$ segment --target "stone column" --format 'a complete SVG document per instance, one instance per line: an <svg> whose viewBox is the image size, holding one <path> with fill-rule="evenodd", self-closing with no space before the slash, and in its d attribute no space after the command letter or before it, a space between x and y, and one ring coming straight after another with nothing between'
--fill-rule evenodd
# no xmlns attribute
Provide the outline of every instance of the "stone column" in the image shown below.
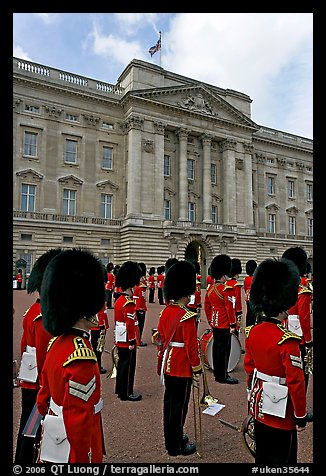
<svg viewBox="0 0 326 476"><path fill-rule="evenodd" d="M236 224L236 185L235 164L235 160L236 140L224 140L220 145L220 149L222 153L223 171L222 183L223 187L223 224Z"/></svg>
<svg viewBox="0 0 326 476"><path fill-rule="evenodd" d="M244 200L245 220L245 224L249 226L253 226L253 195L252 172L252 161L253 145L251 144L243 143L244 151Z"/></svg>
<svg viewBox="0 0 326 476"><path fill-rule="evenodd" d="M127 177L128 181L127 190L127 216L139 216L141 213L141 176L140 172L141 168L141 130L143 122L143 119L137 116L133 115L126 120L125 125L128 132L128 158Z"/></svg>
<svg viewBox="0 0 326 476"><path fill-rule="evenodd" d="M163 172L164 162L164 132L165 128L163 123L158 122L154 122L155 141L154 150L154 189L153 198L154 202L153 207L154 211L154 215L163 220L164 187L164 176Z"/></svg>
<svg viewBox="0 0 326 476"><path fill-rule="evenodd" d="M202 135L203 153L203 189L202 193L203 197L203 223L212 223L212 197L211 174L211 137L207 135Z"/></svg>
<svg viewBox="0 0 326 476"><path fill-rule="evenodd" d="M188 220L188 190L187 167L187 140L188 134L186 130L180 129L177 133L179 140L179 220Z"/></svg>

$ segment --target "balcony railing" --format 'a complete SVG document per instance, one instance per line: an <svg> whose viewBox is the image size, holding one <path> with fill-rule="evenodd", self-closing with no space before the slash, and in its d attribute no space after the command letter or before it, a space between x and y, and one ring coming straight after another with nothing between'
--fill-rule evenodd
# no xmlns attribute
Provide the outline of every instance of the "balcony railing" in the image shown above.
<svg viewBox="0 0 326 476"><path fill-rule="evenodd" d="M30 220L38 220L50 222L56 222L77 223L90 224L110 226L121 226L121 220L113 219L109 219L94 217L77 216L67 215L53 213L33 212L29 212L17 210L13 212L13 218L20 218Z"/></svg>

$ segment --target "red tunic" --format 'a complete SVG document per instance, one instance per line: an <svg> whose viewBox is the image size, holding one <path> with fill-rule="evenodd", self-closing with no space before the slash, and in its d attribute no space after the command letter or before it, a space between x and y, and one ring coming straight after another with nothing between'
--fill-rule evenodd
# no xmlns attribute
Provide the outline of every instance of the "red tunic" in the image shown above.
<svg viewBox="0 0 326 476"><path fill-rule="evenodd" d="M51 396L56 405L62 406L63 417L67 436L70 445L69 463L101 463L105 452L102 432L101 413L96 405L101 401L100 375L96 357L89 340L89 334L79 329L71 329L70 331L58 337L53 338L50 342L48 351L42 374L42 385L37 397L37 405L39 412L43 415L47 414L48 404Z"/></svg>
<svg viewBox="0 0 326 476"><path fill-rule="evenodd" d="M196 313L190 311L184 306L180 304L174 303L166 306L161 314L158 325L158 333L163 346L166 339L168 339L175 326L176 328L172 340L173 342L184 343L184 347L168 346L167 354L165 359L164 368L164 373L170 376L183 377L192 377L193 373L201 369L201 364L199 354L199 345L197 337L196 319Z"/></svg>
<svg viewBox="0 0 326 476"><path fill-rule="evenodd" d="M224 329L236 324L237 322L235 312L233 305L234 292L232 287L221 283L213 283L206 291L204 302L205 313L209 324L212 328L217 328Z"/></svg>
<svg viewBox="0 0 326 476"><path fill-rule="evenodd" d="M27 382L20 380L19 383L20 387L30 389L39 389L41 373L47 352L47 348L49 341L53 336L45 330L43 326L40 304L40 299L37 299L35 303L32 304L30 308L26 310L23 320L23 332L20 345L21 351L21 355L25 350L27 345L36 348L36 357L38 372L38 377L35 383Z"/></svg>
<svg viewBox="0 0 326 476"><path fill-rule="evenodd" d="M289 315L298 315L302 332L302 337L301 344L310 343L312 342L311 327L311 307L312 291L307 287L303 286L301 282L298 289L298 298L296 304L289 309L288 312ZM287 328L287 320L284 320L282 324Z"/></svg>
<svg viewBox="0 0 326 476"><path fill-rule="evenodd" d="M292 430L296 428L295 417L302 418L306 415L306 398L304 374L302 364L299 345L300 339L298 336L286 330L280 323L270 322L263 322L253 326L249 326L245 329L246 333L244 364L244 368L247 375L247 387L251 388L253 373L255 368L259 371L271 376L285 378L288 389L288 398L285 419L267 414L261 413L262 397L262 380L257 378L251 391L249 404L250 408L250 414L259 421L271 427L288 430Z"/></svg>
<svg viewBox="0 0 326 476"><path fill-rule="evenodd" d="M163 288L164 280L164 276L163 274L159 274L158 276L157 274L157 286L159 289Z"/></svg>
<svg viewBox="0 0 326 476"><path fill-rule="evenodd" d="M147 311L146 298L147 285L142 282L139 285L134 287L133 296L133 300L135 301L136 305L136 311L139 310Z"/></svg>
<svg viewBox="0 0 326 476"><path fill-rule="evenodd" d="M153 275L149 275L148 278L148 285L150 289L155 289L155 276Z"/></svg>
<svg viewBox="0 0 326 476"><path fill-rule="evenodd" d="M139 346L141 342L140 337L137 318L136 311L136 304L126 293L122 293L114 304L114 322L126 322L127 338L127 342L116 342L117 347L127 348L131 345L135 345Z"/></svg>
<svg viewBox="0 0 326 476"><path fill-rule="evenodd" d="M107 281L105 287L106 290L111 290L111 292L114 288L115 280L115 276L112 272L108 272L107 275Z"/></svg>
<svg viewBox="0 0 326 476"><path fill-rule="evenodd" d="M236 279L232 278L228 280L227 280L225 284L232 287L234 290L234 295L235 299L234 304L234 308L236 313L241 313L242 311L242 304L241 297L242 285Z"/></svg>
<svg viewBox="0 0 326 476"><path fill-rule="evenodd" d="M93 329L96 330L107 330L109 327L109 322L108 320L106 304L105 303L101 310L97 313L98 322L98 326L93 327L91 330Z"/></svg>
<svg viewBox="0 0 326 476"><path fill-rule="evenodd" d="M244 278L244 282L243 286L245 294L245 298L246 302L249 302L250 294L250 290L253 278L253 276L247 276Z"/></svg>
<svg viewBox="0 0 326 476"><path fill-rule="evenodd" d="M201 276L197 275L196 280L196 289L194 293L195 298L193 304L188 303L187 307L194 310L194 312L199 308L201 308L201 280L200 282Z"/></svg>
<svg viewBox="0 0 326 476"><path fill-rule="evenodd" d="M214 279L209 275L208 274L206 281L206 289L207 289L212 285L215 283Z"/></svg>

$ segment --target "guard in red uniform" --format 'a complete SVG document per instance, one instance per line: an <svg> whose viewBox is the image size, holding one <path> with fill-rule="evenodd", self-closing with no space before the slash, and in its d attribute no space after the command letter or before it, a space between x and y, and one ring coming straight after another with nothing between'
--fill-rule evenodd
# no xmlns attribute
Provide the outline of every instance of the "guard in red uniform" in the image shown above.
<svg viewBox="0 0 326 476"><path fill-rule="evenodd" d="M228 255L222 254L213 258L210 268L210 273L215 283L206 289L204 304L205 313L209 324L213 331L213 338L212 355L215 380L220 383L233 384L238 384L238 379L229 376L227 368L229 360L231 345L231 333L235 332L237 323L235 312L233 305L234 299L234 292L231 286L225 285L230 273L231 265L231 259Z"/></svg>
<svg viewBox="0 0 326 476"><path fill-rule="evenodd" d="M215 281L210 274L211 271L209 266L208 270L208 274L206 280L206 291L213 283L214 285Z"/></svg>
<svg viewBox="0 0 326 476"><path fill-rule="evenodd" d="M164 264L163 266L159 266L157 269L157 279L156 277L157 284L158 296L159 304L163 305L165 304L163 296L164 275L165 268Z"/></svg>
<svg viewBox="0 0 326 476"><path fill-rule="evenodd" d="M98 325L91 328L91 343L94 351L96 355L101 374L105 374L107 372L106 369L102 367L102 357L104 349L105 343L106 333L109 326L106 303L105 303L101 310L97 313L97 317Z"/></svg>
<svg viewBox="0 0 326 476"><path fill-rule="evenodd" d="M44 326L55 337L50 341L46 358L42 372L42 385L37 397L38 410L44 417L40 447L39 462L68 463L102 463L105 452L101 418L101 411L103 404L101 397L100 374L96 356L90 341L90 329L97 324L96 314L102 309L105 301L105 270L101 262L89 252L81 249L69 249L53 258L46 269L41 288L41 303Z"/></svg>
<svg viewBox="0 0 326 476"><path fill-rule="evenodd" d="M196 320L196 314L187 309L190 295L194 293L196 285L196 274L194 266L188 261L178 261L167 270L164 285L164 296L168 303L161 313L158 325L159 350L158 355L158 373L164 378L165 390L164 396L163 417L165 446L170 456L185 455L193 454L196 450L196 443L188 443L188 436L183 434L183 429L187 414L192 383L193 374L200 374L202 370L199 354L199 345L197 337Z"/></svg>
<svg viewBox="0 0 326 476"><path fill-rule="evenodd" d="M200 266L198 262L194 262L193 264L194 264L196 272L196 287L195 291L193 295L191 295L191 299L188 304L187 306L189 309L197 314L197 327L200 321L200 314L202 305L201 300L201 281Z"/></svg>
<svg viewBox="0 0 326 476"><path fill-rule="evenodd" d="M120 265L115 265L113 270L114 280L114 287L113 296L114 304L120 295L122 291L120 287L116 285L116 277L118 272L120 268Z"/></svg>
<svg viewBox="0 0 326 476"><path fill-rule="evenodd" d="M255 320L250 307L249 302L250 294L250 290L252 282L254 272L257 266L257 262L256 261L251 259L246 262L246 271L247 275L244 279L243 290L244 288L246 307L246 327L250 325L254 325L255 324Z"/></svg>
<svg viewBox="0 0 326 476"><path fill-rule="evenodd" d="M118 360L115 392L121 400L137 401L141 400L142 395L134 392L134 381L136 365L137 349L141 342L140 337L137 318L135 301L132 299L134 287L140 283L141 272L137 263L132 261L126 261L120 268L116 277L116 285L121 287L121 293L114 305L115 337L115 344L118 350Z"/></svg>
<svg viewBox="0 0 326 476"><path fill-rule="evenodd" d="M16 447L15 463L20 464L29 464L35 462L35 458L36 454L34 445L38 442L32 437L24 437L22 432L35 404L38 391L40 387L40 379L41 373L45 359L48 342L53 336L46 331L43 326L39 295L36 300L24 314L23 323L23 332L21 340L21 352L22 360L20 365L21 371L19 381L19 385L21 389L21 416ZM43 275L46 267L52 258L62 251L60 249L52 249L39 257L36 261L29 277L27 288L27 293L30 294L36 292L40 295L40 291Z"/></svg>
<svg viewBox="0 0 326 476"><path fill-rule="evenodd" d="M291 247L284 252L282 257L291 260L298 267L300 278L300 283L298 289L297 300L295 304L288 310L288 314L286 318L283 322L284 326L301 337L300 346L302 361L305 362L309 359L312 365L313 341L311 331L311 310L312 292L311 288L305 285L305 275L307 267L308 259L306 251L300 247ZM312 370L307 366L305 366L305 378L306 388L307 390L309 379L309 375ZM309 412L307 415L307 421L313 421L313 413Z"/></svg>
<svg viewBox="0 0 326 476"><path fill-rule="evenodd" d="M142 337L147 309L146 298L147 288L146 271L146 267L145 263L141 262L138 265L140 269L141 274L140 283L134 287L133 295L133 299L136 304L136 311L139 330L140 337L141 341L140 346L142 347L147 346L147 343L143 342Z"/></svg>
<svg viewBox="0 0 326 476"><path fill-rule="evenodd" d="M256 445L255 463L262 465L295 465L297 461L297 431L304 429L306 422L306 398L303 365L299 347L300 337L284 328L281 323L285 313L297 301L297 291L299 283L299 275L297 267L290 261L285 259L277 260L268 259L259 264L255 272L250 293L250 303L252 310L256 317L256 325L246 327L246 351L244 359L244 366L247 376L247 385L249 397L249 411L254 420L254 429Z"/></svg>
<svg viewBox="0 0 326 476"><path fill-rule="evenodd" d="M109 309L113 308L112 307L112 298L114 289L115 277L114 273L113 272L114 266L112 262L110 262L106 265L107 273L107 279L105 287L106 293L106 307Z"/></svg>
<svg viewBox="0 0 326 476"><path fill-rule="evenodd" d="M226 281L226 285L231 286L234 291L234 300L233 304L237 320L237 325L236 330L238 333L241 326L242 310L242 292L243 294L242 284L238 280L239 276L242 272L242 268L241 261L237 258L232 258L231 262L230 277L231 278Z"/></svg>
<svg viewBox="0 0 326 476"><path fill-rule="evenodd" d="M16 275L17 286L17 290L21 290L22 289L22 285L23 279L22 269L18 269L18 271Z"/></svg>
<svg viewBox="0 0 326 476"><path fill-rule="evenodd" d="M148 282L149 294L149 303L153 303L155 302L154 300L156 284L155 277L155 267L151 267L149 270Z"/></svg>

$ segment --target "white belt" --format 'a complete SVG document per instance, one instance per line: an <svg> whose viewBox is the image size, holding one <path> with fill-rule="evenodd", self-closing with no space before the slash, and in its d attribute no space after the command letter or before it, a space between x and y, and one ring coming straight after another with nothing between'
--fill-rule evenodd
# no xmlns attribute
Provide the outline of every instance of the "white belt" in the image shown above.
<svg viewBox="0 0 326 476"><path fill-rule="evenodd" d="M34 354L36 354L36 347L31 347L33 346L26 345L26 352Z"/></svg>
<svg viewBox="0 0 326 476"><path fill-rule="evenodd" d="M57 415L60 416L62 416L62 411L63 407L56 404L51 397L50 402L49 408ZM103 406L103 400L104 399L100 398L97 404L94 405L94 414L96 414L102 410Z"/></svg>
<svg viewBox="0 0 326 476"><path fill-rule="evenodd" d="M162 362L160 378L160 383L163 384L164 380L164 369L165 361L167 356L168 348L171 347L180 347L180 348L184 347L185 344L182 342L177 342L171 341L168 346L165 350L163 355Z"/></svg>
<svg viewBox="0 0 326 476"><path fill-rule="evenodd" d="M182 342L175 342L171 341L169 344L169 346L174 347L184 347L185 344Z"/></svg>
<svg viewBox="0 0 326 476"><path fill-rule="evenodd" d="M275 376L271 376L267 374L261 372L257 370L256 373L256 377L260 379L265 381L272 382L276 383L280 385L285 385L286 383L286 378L283 378Z"/></svg>

